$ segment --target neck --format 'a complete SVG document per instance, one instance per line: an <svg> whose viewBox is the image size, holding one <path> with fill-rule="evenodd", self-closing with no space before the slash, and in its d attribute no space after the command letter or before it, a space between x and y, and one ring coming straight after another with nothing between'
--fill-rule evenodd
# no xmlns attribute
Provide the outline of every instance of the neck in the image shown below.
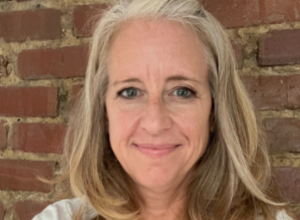
<svg viewBox="0 0 300 220"><path fill-rule="evenodd" d="M138 186L138 194L140 195L142 218L144 220L178 220L184 218L184 207L186 200L188 181L189 178L185 178L181 182L175 185L173 184L168 186L160 187L154 189L147 188L142 186Z"/></svg>
<svg viewBox="0 0 300 220"><path fill-rule="evenodd" d="M151 194L153 195L148 195L147 199L144 198L143 202L142 209L141 208L143 220L158 220L156 219L165 220L178 220L183 218L184 206L185 196L180 196L182 197L176 196L176 198L175 199L173 195L173 200L170 200L170 198L166 196L160 195L162 196Z"/></svg>

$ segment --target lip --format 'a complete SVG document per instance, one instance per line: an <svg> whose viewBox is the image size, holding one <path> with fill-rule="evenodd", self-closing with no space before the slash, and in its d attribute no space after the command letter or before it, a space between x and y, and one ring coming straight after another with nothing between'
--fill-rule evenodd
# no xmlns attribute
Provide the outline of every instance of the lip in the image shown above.
<svg viewBox="0 0 300 220"><path fill-rule="evenodd" d="M151 144L134 144L135 147L142 153L149 156L155 157L159 157L168 155L176 149L179 145L171 144L159 144L155 145Z"/></svg>

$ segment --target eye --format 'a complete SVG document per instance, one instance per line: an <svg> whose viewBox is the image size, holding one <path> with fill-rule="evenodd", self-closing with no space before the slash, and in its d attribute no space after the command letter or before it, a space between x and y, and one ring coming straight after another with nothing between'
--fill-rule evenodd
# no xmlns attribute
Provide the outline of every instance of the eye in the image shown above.
<svg viewBox="0 0 300 220"><path fill-rule="evenodd" d="M118 96L122 96L120 97L127 99L132 99L137 96L140 95L140 92L136 89L132 87L129 88L128 88L121 90L118 94Z"/></svg>
<svg viewBox="0 0 300 220"><path fill-rule="evenodd" d="M195 92L194 91L190 89L185 87L183 87L176 89L173 93L173 95L178 96L184 98L189 98L195 96Z"/></svg>

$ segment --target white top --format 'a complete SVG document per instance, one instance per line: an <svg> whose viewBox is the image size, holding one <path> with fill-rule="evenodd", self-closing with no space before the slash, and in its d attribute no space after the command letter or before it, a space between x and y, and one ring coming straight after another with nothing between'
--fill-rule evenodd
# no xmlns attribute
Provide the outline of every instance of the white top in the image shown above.
<svg viewBox="0 0 300 220"><path fill-rule="evenodd" d="M35 216L32 220L72 220L72 216L79 210L82 204L82 203L79 198L76 198L72 199L67 199L59 201L53 204L46 207L42 212ZM86 206L84 211L83 218L82 220L90 220L96 217L98 214L92 207L88 206Z"/></svg>
<svg viewBox="0 0 300 220"><path fill-rule="evenodd" d="M41 213L35 216L32 220L72 220L72 215L73 215L78 211L82 204L80 200L81 199L76 198L74 199L70 199L62 200L46 207ZM92 207L86 206L84 211L83 220L90 220L96 217L98 214ZM286 210L280 210L282 211L278 212L276 220L293 220L290 216L289 217L285 211ZM263 217L259 217L254 220L263 220Z"/></svg>

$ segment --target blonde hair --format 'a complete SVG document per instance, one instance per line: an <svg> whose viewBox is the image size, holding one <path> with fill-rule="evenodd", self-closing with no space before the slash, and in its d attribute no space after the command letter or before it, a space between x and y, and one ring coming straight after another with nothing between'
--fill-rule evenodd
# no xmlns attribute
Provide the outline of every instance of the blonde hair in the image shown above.
<svg viewBox="0 0 300 220"><path fill-rule="evenodd" d="M80 198L93 206L102 218L109 220L131 220L140 218L140 208L137 200L126 173L115 157L111 149L107 132L107 122L105 104L105 97L108 83L107 62L112 39L124 22L136 19L170 19L191 27L203 43L209 68L209 76L210 88L213 100L214 128L210 143L205 153L197 162L195 171L189 185L185 213L186 219L195 220L201 219L252 220L261 213L267 219L273 219L278 204L271 190L271 171L265 139L256 118L253 106L238 76L233 52L229 38L219 22L203 8L197 0L125 0L116 2L102 17L95 29L92 40L84 90L76 104L70 117L69 125L64 144L67 161L65 169L73 195ZM82 212L78 212L76 219L81 219Z"/></svg>

